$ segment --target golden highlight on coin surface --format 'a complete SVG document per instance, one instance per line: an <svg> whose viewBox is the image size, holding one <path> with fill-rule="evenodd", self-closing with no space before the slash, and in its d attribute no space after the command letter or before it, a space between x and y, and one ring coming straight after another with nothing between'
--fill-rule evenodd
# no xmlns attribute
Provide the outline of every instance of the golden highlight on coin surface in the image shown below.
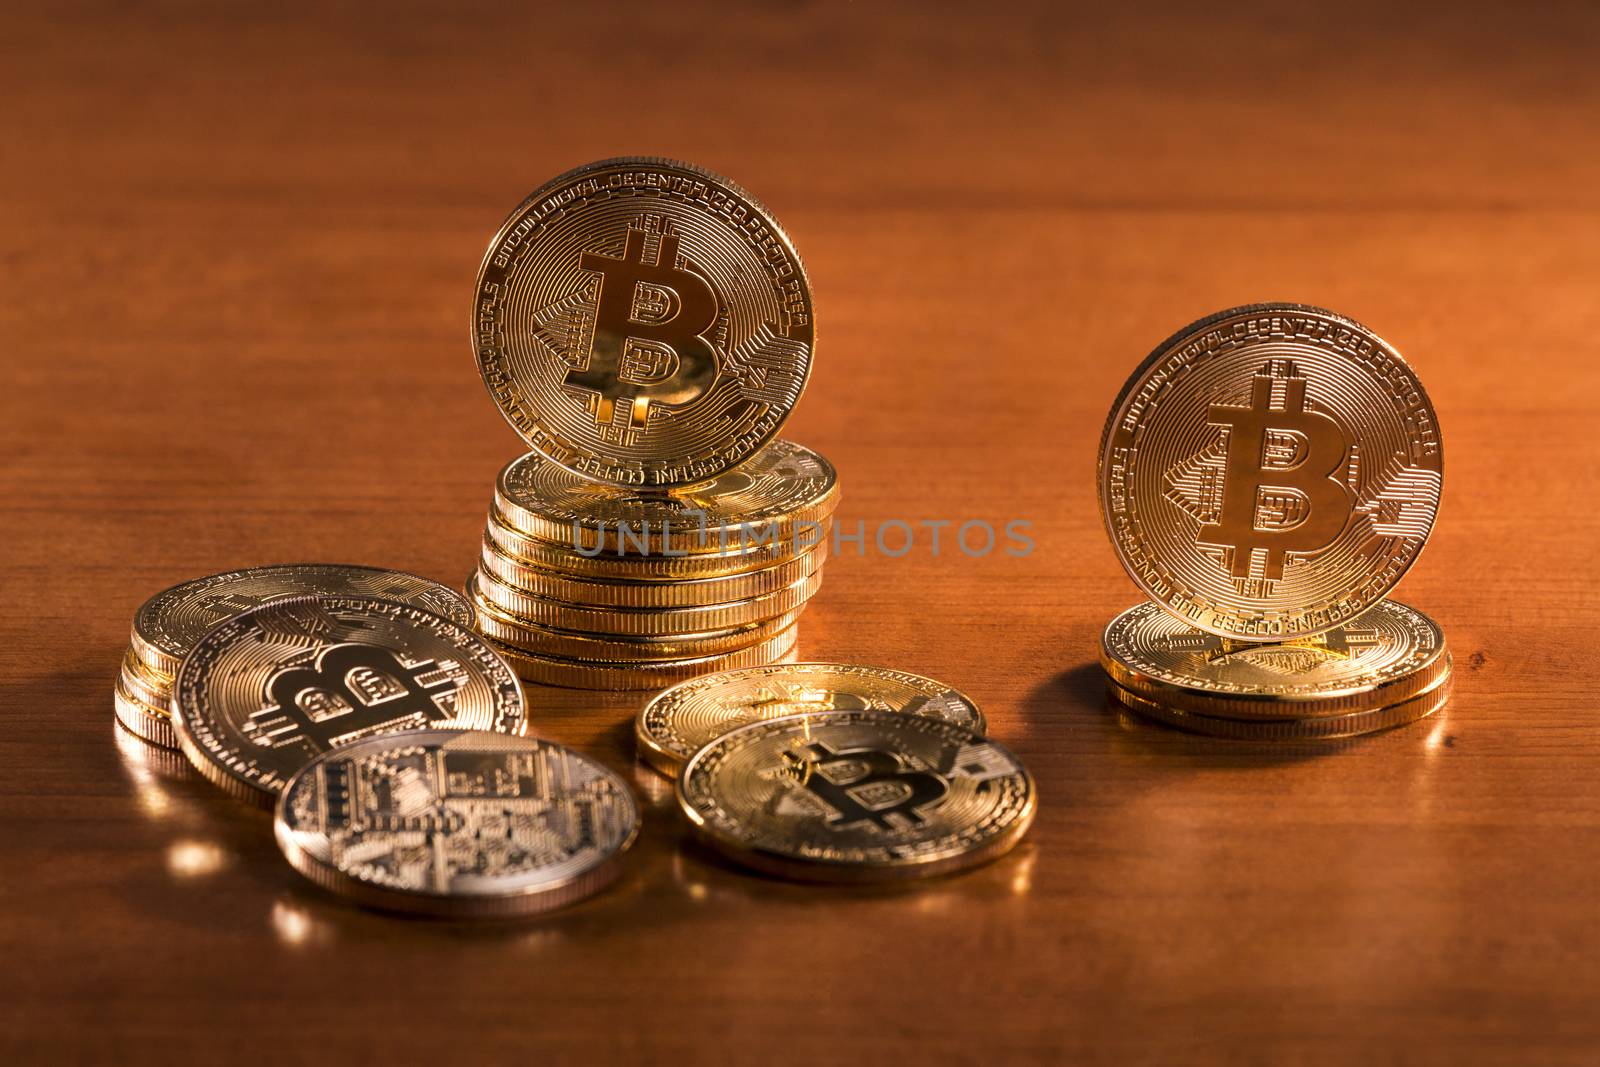
<svg viewBox="0 0 1600 1067"><path fill-rule="evenodd" d="M1353 620L1309 637L1279 643L1241 642L1193 628L1155 603L1146 602L1121 613L1103 631L1100 664L1118 685L1176 710L1238 718L1275 718L1343 715L1392 705L1430 688L1450 670L1450 658L1441 628L1424 613L1393 601L1380 601Z"/></svg>
<svg viewBox="0 0 1600 1067"><path fill-rule="evenodd" d="M757 721L802 713L841 710L878 710L930 716L981 734L987 727L982 713L969 697L945 684L907 672L856 664L812 662L760 666L702 676L666 689L645 705L636 719L636 737L639 754L660 771L672 777L700 747L722 734Z"/></svg>
<svg viewBox="0 0 1600 1067"><path fill-rule="evenodd" d="M157 672L174 675L183 657L212 626L253 607L279 599L316 594L380 597L424 608L470 628L473 622L472 609L460 593L444 585L412 574L382 568L339 564L284 564L229 571L180 583L152 596L135 614L132 645L140 660Z"/></svg>
<svg viewBox="0 0 1600 1067"><path fill-rule="evenodd" d="M687 163L652 158L621 158L592 163L559 176L530 195L507 219L488 247L478 278L471 330L482 376L503 415L534 449L575 474L613 485L659 490L704 482L741 463L775 435L798 400L810 371L814 337L811 298L803 267L787 235L764 207L730 181Z"/></svg>
<svg viewBox="0 0 1600 1067"><path fill-rule="evenodd" d="M669 494L617 490L575 476L537 454L526 454L503 467L496 484L495 507L513 529L572 549L643 557L724 552L779 543L795 554L821 542L821 524L831 515L839 499L837 472L823 456L794 442L779 439L767 445L736 470L729 470L712 480Z"/></svg>
<svg viewBox="0 0 1600 1067"><path fill-rule="evenodd" d="M864 882L948 873L987 861L1010 849L1024 835L1036 811L1036 793L1032 778L1013 754L988 738L942 719L893 711L866 710L820 712L759 721L719 736L697 751L684 766L677 783L677 800L702 839L734 860L766 872L804 880Z"/></svg>
<svg viewBox="0 0 1600 1067"><path fill-rule="evenodd" d="M291 775L321 752L371 735L442 724L521 735L526 717L522 688L510 667L478 634L431 611L396 601L356 596L320 596L275 601L252 609L216 626L201 639L179 667L174 692L174 724L180 747L202 774L235 797L269 805Z"/></svg>
<svg viewBox="0 0 1600 1067"><path fill-rule="evenodd" d="M584 755L551 742L473 730L429 729L378 735L324 752L299 770L285 787L276 807L275 832L279 847L292 866L316 884L374 907L441 916L508 917L546 911L591 895L616 878L622 856L637 836L640 810L622 778Z"/></svg>
<svg viewBox="0 0 1600 1067"><path fill-rule="evenodd" d="M1236 718L1208 715L1178 709L1108 682L1108 696L1113 702L1151 720L1192 733L1242 740L1281 741L1310 741L1347 739L1408 724L1432 715L1444 706L1450 694L1451 679L1447 673L1427 689L1395 704L1344 714L1298 718Z"/></svg>
<svg viewBox="0 0 1600 1067"><path fill-rule="evenodd" d="M1100 507L1123 566L1149 597L1204 631L1245 640L1281 640L1310 635L1346 622L1383 598L1412 564L1429 535L1439 503L1443 466L1437 417L1418 379L1395 349L1362 325L1330 311L1294 304L1261 304L1224 311L1194 323L1160 345L1134 373L1112 407L1102 441L1099 469Z"/></svg>

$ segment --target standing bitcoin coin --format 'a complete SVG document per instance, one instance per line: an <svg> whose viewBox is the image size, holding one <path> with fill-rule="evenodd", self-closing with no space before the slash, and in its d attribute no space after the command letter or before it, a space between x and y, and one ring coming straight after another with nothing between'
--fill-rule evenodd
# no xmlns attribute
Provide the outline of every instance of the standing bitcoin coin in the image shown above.
<svg viewBox="0 0 1600 1067"><path fill-rule="evenodd" d="M825 711L760 721L719 736L695 753L683 767L677 786L678 802L697 831L710 845L752 868L804 880L862 882L947 873L990 860L1012 847L1030 826L1037 804L1033 780L1014 755L986 737L941 719L892 711Z"/></svg>
<svg viewBox="0 0 1600 1067"><path fill-rule="evenodd" d="M439 615L401 602L365 597L323 596L276 601L248 611L211 629L180 665L174 688L174 726L180 747L202 774L235 797L269 805L291 775L321 751L375 734L452 722L463 727L520 735L525 727L524 695L510 666L479 635Z"/></svg>
<svg viewBox="0 0 1600 1067"><path fill-rule="evenodd" d="M1204 631L1244 640L1275 641L1315 634L1345 622L1382 598L1401 578L1423 547L1435 519L1442 483L1442 449L1434 410L1420 383L1396 350L1359 323L1325 310L1290 304L1265 304L1227 310L1188 326L1155 350L1124 387L1110 413L1100 449L1099 492L1104 519L1125 569L1151 598Z"/></svg>
<svg viewBox="0 0 1600 1067"><path fill-rule="evenodd" d="M639 753L653 766L671 777L696 750L720 735L753 722L801 713L837 710L881 710L926 715L982 733L986 727L984 717L970 697L942 683L910 673L865 665L812 662L761 666L702 676L664 690L642 709L635 723Z"/></svg>
<svg viewBox="0 0 1600 1067"><path fill-rule="evenodd" d="M472 334L481 372L501 412L532 447L566 469L596 481L632 488L664 489L704 482L741 463L775 435L803 391L813 355L813 316L806 275L790 240L765 208L731 182L687 163L631 157L597 162L566 173L535 192L510 215L489 246L478 277Z"/></svg>
<svg viewBox="0 0 1600 1067"><path fill-rule="evenodd" d="M639 827L639 809L626 784L615 774L584 755L550 742L471 730L413 730L369 738L325 752L302 768L286 785L276 807L275 832L279 847L293 867L318 885L376 907L434 915L504 917L547 911L594 893L614 879Z"/></svg>
<svg viewBox="0 0 1600 1067"><path fill-rule="evenodd" d="M472 608L460 593L439 583L412 574L374 567L333 564L282 564L225 572L180 583L152 596L138 611L133 622L133 651L154 672L170 676L177 671L180 661L211 627L246 610L274 600L316 594L367 596L401 601L433 611L469 628L473 625Z"/></svg>

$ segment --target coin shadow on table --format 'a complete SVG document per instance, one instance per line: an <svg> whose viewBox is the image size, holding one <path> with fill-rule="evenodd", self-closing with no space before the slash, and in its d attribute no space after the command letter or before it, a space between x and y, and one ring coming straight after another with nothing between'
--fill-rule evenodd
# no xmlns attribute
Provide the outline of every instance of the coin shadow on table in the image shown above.
<svg viewBox="0 0 1600 1067"><path fill-rule="evenodd" d="M1112 755L1157 757L1197 768L1239 768L1276 766L1338 755L1378 741L1394 731L1347 739L1322 741L1252 741L1192 734L1139 717L1113 700L1106 691L1107 679L1097 662L1088 662L1061 672L1037 688L1025 698L1023 707L1026 720L1033 723L1054 722L1075 724L1086 732L1073 735L1101 738Z"/></svg>

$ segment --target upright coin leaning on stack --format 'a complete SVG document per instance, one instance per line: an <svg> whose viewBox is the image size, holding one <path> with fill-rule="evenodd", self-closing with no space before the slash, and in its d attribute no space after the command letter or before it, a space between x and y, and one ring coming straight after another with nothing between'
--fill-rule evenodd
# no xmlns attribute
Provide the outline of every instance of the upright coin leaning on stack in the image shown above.
<svg viewBox="0 0 1600 1067"><path fill-rule="evenodd" d="M1418 556L1434 524L1442 485L1442 450L1436 417L1425 391L1397 350L1359 323L1322 309L1292 304L1262 304L1226 310L1188 326L1158 347L1130 378L1110 411L1099 456L1099 498L1109 534L1125 569L1151 600L1114 618L1102 635L1100 658L1115 705L1190 731L1239 738L1312 739L1348 737L1414 721L1442 708L1450 690L1450 658L1441 628L1420 611L1383 599Z"/></svg>
<svg viewBox="0 0 1600 1067"><path fill-rule="evenodd" d="M731 182L688 164L656 159L619 159L590 164L554 179L515 209L491 243L479 274L472 333L481 373L500 410L534 451L510 462L499 476L476 569L467 585L483 631L528 681L604 690L658 688L702 673L771 662L795 649L797 617L818 588L839 484L832 466L815 452L776 437L809 377L813 345L811 298L801 263L786 235L763 207Z"/></svg>

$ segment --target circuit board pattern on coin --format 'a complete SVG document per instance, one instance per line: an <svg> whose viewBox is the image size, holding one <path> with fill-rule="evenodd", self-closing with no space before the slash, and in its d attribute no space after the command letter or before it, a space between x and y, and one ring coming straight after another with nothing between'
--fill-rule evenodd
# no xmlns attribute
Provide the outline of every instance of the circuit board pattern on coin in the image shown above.
<svg viewBox="0 0 1600 1067"><path fill-rule="evenodd" d="M532 447L566 469L603 483L660 490L703 482L742 462L776 434L803 390L811 366L814 332L810 293L801 262L788 238L767 210L732 182L692 165L664 159L626 158L595 162L559 176L523 201L492 240L478 275L472 335L482 376L502 413Z"/></svg>
<svg viewBox="0 0 1600 1067"><path fill-rule="evenodd" d="M559 906L595 891L616 875L618 858L638 834L639 808L626 784L614 773L580 753L546 741L468 730L424 730L379 736L331 750L310 763L289 782L278 803L275 830L280 847L295 868L320 885L375 905L435 914L500 915L524 914Z"/></svg>
<svg viewBox="0 0 1600 1067"><path fill-rule="evenodd" d="M509 665L479 635L430 611L394 601L363 597L323 596L274 601L222 623L206 634L183 661L174 686L174 723L180 747L207 779L243 799L269 804L290 776L320 752L373 735L444 724L520 735L525 727L524 693Z"/></svg>
<svg viewBox="0 0 1600 1067"><path fill-rule="evenodd" d="M673 775L696 750L720 735L757 721L804 713L841 710L878 710L930 716L981 734L986 728L985 718L970 697L938 681L902 671L857 664L812 662L761 666L703 676L664 690L642 709L635 724L640 753L655 767Z"/></svg>
<svg viewBox="0 0 1600 1067"><path fill-rule="evenodd" d="M165 674L175 674L182 658L209 629L220 622L260 605L284 598L318 594L376 597L403 602L429 610L469 628L473 625L472 608L462 594L437 582L407 573L382 568L339 564L282 564L224 572L177 584L153 596L137 611L133 626L134 649L150 668Z"/></svg>
<svg viewBox="0 0 1600 1067"><path fill-rule="evenodd" d="M760 721L719 736L691 756L677 781L678 802L705 841L736 860L763 871L801 879L828 881L872 881L945 873L989 860L1013 846L1032 821L1037 799L1032 778L1012 753L986 737L938 718L877 710L821 712Z"/></svg>
<svg viewBox="0 0 1600 1067"><path fill-rule="evenodd" d="M1182 710L1267 717L1337 714L1395 703L1429 687L1449 670L1450 660L1442 629L1422 611L1385 599L1347 623L1305 638L1271 643L1237 641L1194 628L1149 601L1121 613L1104 629L1101 645L1101 665L1119 685Z"/></svg>
<svg viewBox="0 0 1600 1067"><path fill-rule="evenodd" d="M512 461L500 473L496 487L495 506L518 531L570 547L638 555L727 552L745 546L776 542L797 550L817 544L821 536L820 523L832 514L839 498L837 472L822 455L786 439L768 444L736 470L725 471L710 482L672 493L637 493L602 486L571 474L534 452Z"/></svg>
<svg viewBox="0 0 1600 1067"><path fill-rule="evenodd" d="M1290 304L1266 304L1228 310L1191 325L1157 348L1131 378L1113 406L1102 441L1099 475L1102 512L1122 563L1146 594L1202 630L1247 640L1281 640L1313 634L1345 622L1384 597L1414 561L1431 531L1442 488L1442 449L1435 411L1416 376L1394 348L1360 324L1325 310Z"/></svg>

